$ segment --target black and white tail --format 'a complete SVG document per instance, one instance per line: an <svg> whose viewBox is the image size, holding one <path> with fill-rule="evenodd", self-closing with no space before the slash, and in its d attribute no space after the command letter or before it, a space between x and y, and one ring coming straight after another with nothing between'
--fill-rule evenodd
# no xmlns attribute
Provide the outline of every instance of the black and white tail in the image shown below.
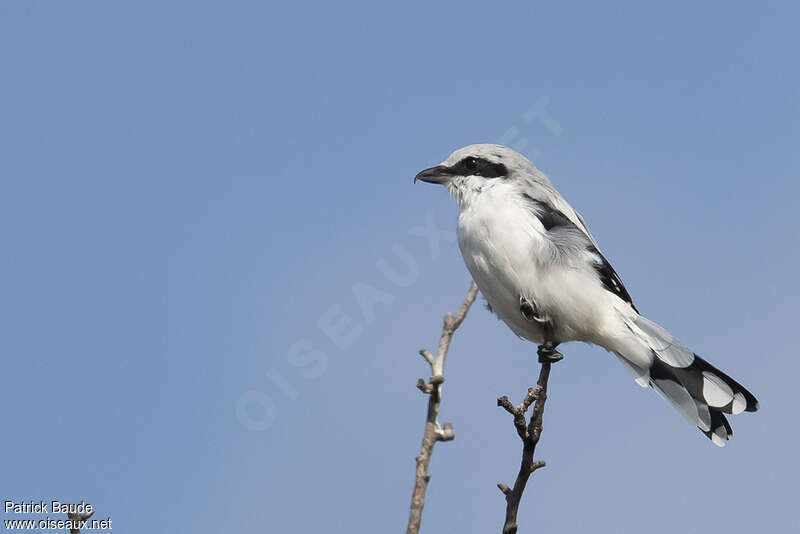
<svg viewBox="0 0 800 534"><path fill-rule="evenodd" d="M620 346L614 351L623 363L635 373L637 382L643 386L650 386L666 399L691 423L697 426L715 445L724 446L734 433L724 414L738 414L744 411L752 412L758 410L759 405L757 399L736 381L695 354L660 326L639 315L626 318L626 326L633 335L627 339L631 342Z"/></svg>

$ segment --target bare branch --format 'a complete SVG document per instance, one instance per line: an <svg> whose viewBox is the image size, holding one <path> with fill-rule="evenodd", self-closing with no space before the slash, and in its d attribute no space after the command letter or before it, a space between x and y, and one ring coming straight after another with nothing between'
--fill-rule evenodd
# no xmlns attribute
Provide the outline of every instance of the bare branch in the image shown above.
<svg viewBox="0 0 800 534"><path fill-rule="evenodd" d="M449 441L454 439L454 433L452 424L446 423L443 428L439 425L438 418L442 393L442 385L445 380L444 375L444 366L453 334L463 321L476 297L478 290L476 284L472 282L465 298L455 315L445 313L442 330L436 357L424 348L419 352L431 366L431 376L427 384L420 378L417 384L417 388L429 395L425 428L420 452L416 459L415 483L411 503L407 534L418 534L424 505L427 486L430 479L428 468L436 441Z"/></svg>
<svg viewBox="0 0 800 534"><path fill-rule="evenodd" d="M449 441L454 439L454 432L453 427L451 423L445 423L444 428L436 428L436 436L438 441Z"/></svg>
<svg viewBox="0 0 800 534"><path fill-rule="evenodd" d="M543 361L536 387L530 388L522 403L516 406L511 403L506 395L497 399L498 406L502 407L513 416L515 428L523 443L523 451L520 469L512 489L501 482L498 487L505 496L506 502L506 516L502 534L517 534L517 515L522 496L529 478L533 472L545 466L545 461L533 461L534 453L542 431L542 421L547 394L547 387L551 366L551 362ZM526 423L525 413L533 405L530 421Z"/></svg>
<svg viewBox="0 0 800 534"><path fill-rule="evenodd" d="M433 386L429 384L428 384L421 378L419 378L417 382L416 386L422 393L426 394L430 394L433 390Z"/></svg>
<svg viewBox="0 0 800 534"><path fill-rule="evenodd" d="M67 512L68 520L71 521L71 525L75 525L80 524L89 519L94 513L94 511L87 513ZM80 528L70 528L70 534L80 534Z"/></svg>
<svg viewBox="0 0 800 534"><path fill-rule="evenodd" d="M433 355L426 349L421 349L419 352L431 366L433 366L435 361L435 359Z"/></svg>
<svg viewBox="0 0 800 534"><path fill-rule="evenodd" d="M546 466L546 462L542 461L534 461L531 466L531 473L532 473L538 469Z"/></svg>

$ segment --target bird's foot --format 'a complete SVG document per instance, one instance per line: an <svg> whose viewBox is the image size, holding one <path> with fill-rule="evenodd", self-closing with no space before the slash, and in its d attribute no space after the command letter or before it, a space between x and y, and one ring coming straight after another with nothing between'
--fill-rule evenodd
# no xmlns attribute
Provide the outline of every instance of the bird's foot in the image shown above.
<svg viewBox="0 0 800 534"><path fill-rule="evenodd" d="M530 301L523 296L519 296L519 304L520 312L527 321L534 321L543 324L547 322L547 318L540 313L533 302Z"/></svg>
<svg viewBox="0 0 800 534"><path fill-rule="evenodd" d="M541 363L555 363L563 359L565 357L561 353L556 350L556 345L552 343L549 342L539 345L537 352L538 354L538 361Z"/></svg>

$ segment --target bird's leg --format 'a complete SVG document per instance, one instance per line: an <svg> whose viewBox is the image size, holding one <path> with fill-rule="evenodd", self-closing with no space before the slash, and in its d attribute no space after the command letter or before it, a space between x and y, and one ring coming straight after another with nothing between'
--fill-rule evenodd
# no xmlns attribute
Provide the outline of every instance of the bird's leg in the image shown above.
<svg viewBox="0 0 800 534"><path fill-rule="evenodd" d="M565 356L556 350L556 348L559 344L555 339L553 324L549 319L543 326L543 334L544 342L539 346L537 351L540 363L554 363L560 361Z"/></svg>
<svg viewBox="0 0 800 534"><path fill-rule="evenodd" d="M565 356L556 350L556 348L559 344L555 339L553 324L551 321L547 321L543 326L543 332L544 342L539 346L537 351L540 363L554 363L560 361Z"/></svg>
<svg viewBox="0 0 800 534"><path fill-rule="evenodd" d="M554 341L553 325L551 320L545 315L538 310L534 303L520 295L520 311L524 318L529 321L535 321L541 324L543 331L544 342L539 346L537 351L540 363L554 363L563 359L563 354L557 351L558 342Z"/></svg>

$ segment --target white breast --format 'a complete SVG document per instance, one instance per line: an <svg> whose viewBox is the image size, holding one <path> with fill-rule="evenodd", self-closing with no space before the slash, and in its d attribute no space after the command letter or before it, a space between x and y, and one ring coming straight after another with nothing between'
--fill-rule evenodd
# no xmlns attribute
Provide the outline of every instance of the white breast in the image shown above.
<svg viewBox="0 0 800 534"><path fill-rule="evenodd" d="M505 188L494 187L485 189L471 199L468 205L462 205L458 220L458 241L466 265L477 285L493 310L516 334L536 342L541 342L541 331L537 323L526 321L520 312L519 301L521 295L532 292L530 281L540 279L539 264L534 260L537 243L542 248L546 245L540 232L530 222L530 213L520 200L508 194Z"/></svg>
<svg viewBox="0 0 800 534"><path fill-rule="evenodd" d="M598 305L605 305L606 298L591 270L562 263L554 263L554 246L542 224L533 214L521 195L511 187L501 186L485 188L460 205L458 224L458 241L466 265L477 285L493 310L517 335L537 343L544 341L540 325L535 321L526 320L520 311L519 300L521 295L535 304L538 309L553 318L558 341L591 341L588 336L602 326L598 322L603 314L598 313Z"/></svg>

